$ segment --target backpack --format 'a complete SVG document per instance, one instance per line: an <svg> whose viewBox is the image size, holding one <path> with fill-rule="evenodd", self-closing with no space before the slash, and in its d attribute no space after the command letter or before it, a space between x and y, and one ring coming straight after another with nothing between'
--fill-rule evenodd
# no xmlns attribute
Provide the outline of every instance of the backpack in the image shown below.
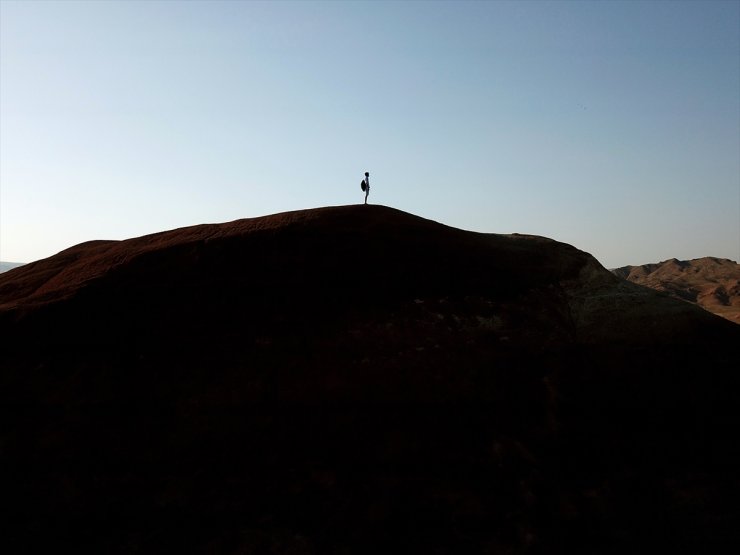
<svg viewBox="0 0 740 555"><path fill-rule="evenodd" d="M361 190L364 192L366 189L366 184L365 180L362 180L361 183Z"/></svg>

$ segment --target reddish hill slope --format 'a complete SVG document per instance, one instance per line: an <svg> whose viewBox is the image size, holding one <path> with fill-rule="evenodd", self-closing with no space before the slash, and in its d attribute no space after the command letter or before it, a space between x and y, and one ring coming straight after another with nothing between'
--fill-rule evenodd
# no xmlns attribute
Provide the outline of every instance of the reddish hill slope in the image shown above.
<svg viewBox="0 0 740 555"><path fill-rule="evenodd" d="M693 303L711 312L736 323L740 323L740 265L731 260L706 257L687 261L681 261L674 259L658 263L639 266L628 266L612 270L615 275L632 282L649 287L658 291L665 292L673 297Z"/></svg>
<svg viewBox="0 0 740 555"><path fill-rule="evenodd" d="M738 521L733 499L739 480L725 470L740 461L730 423L737 401L736 350L740 329L702 310L616 278L586 253L543 237L472 234L381 206L350 206L301 211L223 224L197 226L124 241L87 243L0 276L0 396L7 413L1 433L11 534L2 539L12 551L45 549L116 553L190 550L249 553L578 553L653 552L657 549L721 549L735 540Z"/></svg>

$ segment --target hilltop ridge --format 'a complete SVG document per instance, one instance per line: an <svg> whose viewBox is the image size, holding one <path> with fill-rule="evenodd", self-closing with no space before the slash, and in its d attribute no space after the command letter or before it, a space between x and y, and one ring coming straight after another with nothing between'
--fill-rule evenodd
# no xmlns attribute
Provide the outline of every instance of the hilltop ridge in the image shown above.
<svg viewBox="0 0 740 555"><path fill-rule="evenodd" d="M412 248L441 240L443 245L451 240L459 241L455 249L478 249L483 239L502 245L508 241L515 251L524 250L523 244L551 243L564 252L565 246L544 238L515 235L509 236L466 232L390 208L376 205L328 207L294 211L218 224L202 224L143 236L122 241L91 241L71 247L49 258L29 264L13 273L12 286L0 283L0 306L10 307L13 303L42 303L67 294L90 282L142 260L154 253L170 253L180 251L178 262L185 265L196 266L201 263L200 257L213 247L224 248L235 241L250 241L255 238L278 234L289 235L294 232L304 234L303 241L325 241L328 246L337 248L337 255L349 256L354 241L359 249L371 243L387 242L383 247L391 251L396 240L401 246L407 240L407 255L412 258L416 255ZM248 264L243 255L227 261L235 267ZM212 257L214 263L225 263L223 259ZM529 248L533 256L536 250ZM553 268L541 268L548 272ZM405 254L400 250L396 256ZM366 270L375 271L370 266Z"/></svg>

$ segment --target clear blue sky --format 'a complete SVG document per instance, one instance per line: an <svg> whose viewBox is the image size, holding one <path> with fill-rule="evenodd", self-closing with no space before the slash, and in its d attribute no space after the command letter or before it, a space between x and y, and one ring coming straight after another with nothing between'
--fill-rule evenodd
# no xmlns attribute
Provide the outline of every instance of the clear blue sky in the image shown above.
<svg viewBox="0 0 740 555"><path fill-rule="evenodd" d="M606 267L707 256L740 258L740 2L349 2L1 1L0 17L0 259L27 263L91 239L122 239L199 223L227 221L296 209L363 202L359 184L365 170L372 172L371 202L391 206L456 227L484 232L537 234L568 242L595 255Z"/></svg>

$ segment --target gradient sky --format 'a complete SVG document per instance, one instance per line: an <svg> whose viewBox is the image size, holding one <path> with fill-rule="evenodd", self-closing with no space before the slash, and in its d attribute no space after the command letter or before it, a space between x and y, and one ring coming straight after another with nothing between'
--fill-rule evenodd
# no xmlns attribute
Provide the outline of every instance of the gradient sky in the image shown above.
<svg viewBox="0 0 740 555"><path fill-rule="evenodd" d="M740 2L461 2L1 1L0 6L0 259L27 263L91 239L122 239L204 222L221 222L303 208L363 202L359 184L365 170L371 171L371 202L391 206L453 226L480 232L541 234L588 251L607 267L707 256L740 259Z"/></svg>

